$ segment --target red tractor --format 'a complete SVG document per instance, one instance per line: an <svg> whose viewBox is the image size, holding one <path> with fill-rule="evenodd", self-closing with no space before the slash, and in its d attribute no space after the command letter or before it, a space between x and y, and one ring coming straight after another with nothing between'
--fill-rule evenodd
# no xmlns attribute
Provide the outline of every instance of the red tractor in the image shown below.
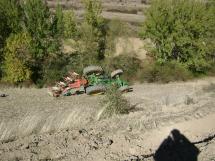
<svg viewBox="0 0 215 161"><path fill-rule="evenodd" d="M60 95L67 96L79 94L85 93L85 87L87 84L88 83L86 79L82 77L78 77L80 76L78 74L74 72L70 72L68 76L64 78L64 82L57 82L55 86L51 88L49 94L55 97L59 97Z"/></svg>

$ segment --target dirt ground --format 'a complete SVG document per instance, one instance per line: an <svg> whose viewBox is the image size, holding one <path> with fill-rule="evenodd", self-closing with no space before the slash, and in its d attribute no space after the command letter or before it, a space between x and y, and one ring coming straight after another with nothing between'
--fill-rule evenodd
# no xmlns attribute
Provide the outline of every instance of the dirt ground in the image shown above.
<svg viewBox="0 0 215 161"><path fill-rule="evenodd" d="M148 0L102 0L102 6L103 10L102 14L105 19L111 19L109 20L115 19L128 22L135 23L141 23L143 22L145 18L143 15L143 10L148 6L146 2ZM83 17L83 13L84 13L82 0L58 0L60 1L54 0L46 0L48 5L51 9L55 9L58 3L66 10L71 9L73 9L76 14L78 19L80 18L81 20Z"/></svg>
<svg viewBox="0 0 215 161"><path fill-rule="evenodd" d="M123 95L129 100L131 105L130 114L117 116L104 120L97 120L98 114L102 108L100 102L104 96L90 96L84 95L67 97L55 98L48 96L47 89L6 88L0 87L0 93L5 93L10 96L0 98L0 161L47 161L51 160L58 161L141 161L199 161L215 161L215 78L206 78L201 80L194 80L186 83L182 82L165 84L137 84L133 85L134 91Z"/></svg>

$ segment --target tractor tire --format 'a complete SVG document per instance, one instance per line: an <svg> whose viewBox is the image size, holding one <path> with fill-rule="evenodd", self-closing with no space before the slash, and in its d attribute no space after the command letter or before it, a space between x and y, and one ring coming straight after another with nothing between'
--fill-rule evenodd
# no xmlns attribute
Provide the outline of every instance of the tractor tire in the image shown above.
<svg viewBox="0 0 215 161"><path fill-rule="evenodd" d="M126 93L130 91L132 89L128 86L123 86L118 89L121 93Z"/></svg>
<svg viewBox="0 0 215 161"><path fill-rule="evenodd" d="M106 91L106 87L102 85L96 85L94 86L90 86L86 88L86 93L87 95L102 94Z"/></svg>
<svg viewBox="0 0 215 161"><path fill-rule="evenodd" d="M104 71L103 70L100 66L89 66L85 68L84 67L83 74L85 76L95 73L96 74L100 74Z"/></svg>
<svg viewBox="0 0 215 161"><path fill-rule="evenodd" d="M115 78L117 75L121 75L123 72L123 70L121 69L120 69L113 71L111 74L111 78Z"/></svg>

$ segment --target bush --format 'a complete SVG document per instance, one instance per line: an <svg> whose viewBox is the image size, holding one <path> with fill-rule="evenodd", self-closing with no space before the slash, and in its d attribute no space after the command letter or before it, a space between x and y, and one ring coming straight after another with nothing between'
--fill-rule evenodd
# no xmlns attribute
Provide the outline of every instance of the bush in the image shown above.
<svg viewBox="0 0 215 161"><path fill-rule="evenodd" d="M210 69L209 70L207 73L207 75L211 76L215 76L215 61L213 60L212 60Z"/></svg>
<svg viewBox="0 0 215 161"><path fill-rule="evenodd" d="M209 69L209 65L208 61L209 57L209 54L214 53L215 47L214 34L215 36L215 22L214 5L207 5L206 1L194 0L176 0L178 1L170 0L153 0L151 5L146 13L146 20L143 25L141 36L144 38L150 38L154 42L155 46L154 55L157 61L161 63L165 63L174 60L176 60L183 64L186 64L191 71L201 73L205 73Z"/></svg>
<svg viewBox="0 0 215 161"><path fill-rule="evenodd" d="M56 57L54 58L50 57L49 60L43 68L43 75L42 79L38 80L37 85L39 87L47 86L52 85L53 85L57 82L56 81L62 80L63 77L67 74L69 70L71 70L72 69L68 68L68 64L70 63L70 55L68 55L61 53Z"/></svg>
<svg viewBox="0 0 215 161"><path fill-rule="evenodd" d="M95 35L93 27L85 22L83 23L82 23L79 29L80 31L80 38L76 43L75 47L74 47L78 52L80 55L80 64L83 68L87 63L87 65L94 64L98 63L98 51L97 53L98 48L97 37Z"/></svg>
<svg viewBox="0 0 215 161"><path fill-rule="evenodd" d="M64 11L63 13L63 17L64 33L64 38L69 39L73 38L71 39L73 39L77 37L79 35L77 27L77 24L74 12L71 10L67 11Z"/></svg>
<svg viewBox="0 0 215 161"><path fill-rule="evenodd" d="M107 25L106 21L102 18L101 13L102 9L101 6L101 2L98 0L84 0L85 12L85 18L84 20L78 28L78 38L77 38L73 48L77 51L76 54L78 53L78 64L80 64L80 68L84 68L85 66L95 64L99 64L105 59L106 41L106 34L107 30L106 25Z"/></svg>
<svg viewBox="0 0 215 161"><path fill-rule="evenodd" d="M1 0L0 3L0 8L1 20L3 21L0 21L2 24L0 26L6 22L7 28L4 28L4 32L1 32L0 34L7 34L12 32L15 33L19 32L22 29L20 23L22 19L20 18L24 15L22 15L22 11L20 3L20 1L14 0Z"/></svg>
<svg viewBox="0 0 215 161"><path fill-rule="evenodd" d="M104 60L105 56L106 43L107 27L107 23L103 18L101 14L102 12L101 0L84 0L85 12L85 19L84 23L85 25L89 25L91 29L90 29L92 32L93 37L94 35L94 42L92 43L96 44L96 48L97 58L95 59L99 60L97 61Z"/></svg>
<svg viewBox="0 0 215 161"><path fill-rule="evenodd" d="M99 119L112 117L113 115L124 114L128 114L130 106L129 102L124 98L123 97L121 93L115 86L112 86L108 88L105 94L105 97L102 102L101 102L103 106L103 110L101 111L99 115Z"/></svg>
<svg viewBox="0 0 215 161"><path fill-rule="evenodd" d="M53 32L56 36L57 37L63 38L64 34L64 26L63 17L64 19L63 11L62 7L58 4L57 5L56 11L54 15L52 24Z"/></svg>
<svg viewBox="0 0 215 161"><path fill-rule="evenodd" d="M118 69L122 69L124 71L123 75L122 75L124 79L129 81L131 81L129 82L136 81L139 79L139 72L141 72L141 61L138 59L137 58L126 55L119 55L121 56L107 58L105 63L103 65L105 70L110 73L115 70Z"/></svg>
<svg viewBox="0 0 215 161"><path fill-rule="evenodd" d="M159 63L151 61L151 62L149 61L148 63L144 63L141 73L141 80L144 81L151 83L152 82L156 82L167 83L173 81L184 81L192 78L193 76L191 72L182 64L174 61L163 64L163 65Z"/></svg>
<svg viewBox="0 0 215 161"><path fill-rule="evenodd" d="M30 80L31 72L27 65L27 61L24 59L22 58L27 58L29 54L29 50L30 44L31 39L28 34L24 33L20 33L20 34L11 35L7 40L6 45L4 52L4 59L5 59L3 67L4 75L4 80L9 82L12 83L17 83L22 82L28 80Z"/></svg>

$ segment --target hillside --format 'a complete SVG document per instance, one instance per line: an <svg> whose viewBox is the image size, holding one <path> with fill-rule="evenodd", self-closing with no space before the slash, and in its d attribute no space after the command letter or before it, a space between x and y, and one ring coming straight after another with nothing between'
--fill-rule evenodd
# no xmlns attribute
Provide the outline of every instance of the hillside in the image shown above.
<svg viewBox="0 0 215 161"><path fill-rule="evenodd" d="M186 158L180 161L198 161L193 159L198 158L199 161L210 161L214 160L215 156L214 150L215 146L215 126L213 123L215 120L215 102L214 98L215 94L215 78L206 78L208 79L165 84L137 84L133 86L134 91L124 95L129 101L132 107L127 115L122 115L111 118L97 121L98 114L102 108L100 102L104 96L91 96L83 95L67 97L54 98L47 96L47 89L20 88L1 88L0 90L8 94L8 97L0 99L0 161L26 161L28 160L37 161L98 161L165 161L160 159L156 159L157 156L162 155L168 158L174 158L176 161L178 157ZM166 146L167 150L161 151ZM189 151L194 153L183 153ZM190 160L185 159L190 157Z"/></svg>
<svg viewBox="0 0 215 161"><path fill-rule="evenodd" d="M103 12L103 14L104 18L109 19L117 19L128 22L137 23L143 22L144 18L142 12L145 7L147 7L147 0L102 0ZM83 5L81 2L81 0L60 0L59 3L64 9L74 9L75 13L81 18L83 14ZM53 9L57 6L57 1L55 0L47 0L48 6Z"/></svg>

